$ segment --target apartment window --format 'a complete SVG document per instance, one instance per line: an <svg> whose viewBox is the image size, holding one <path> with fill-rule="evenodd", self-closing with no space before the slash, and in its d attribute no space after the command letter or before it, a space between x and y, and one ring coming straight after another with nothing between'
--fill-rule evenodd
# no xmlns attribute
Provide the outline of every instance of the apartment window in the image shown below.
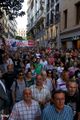
<svg viewBox="0 0 80 120"><path fill-rule="evenodd" d="M47 0L47 13L49 10L50 4L49 0Z"/></svg>
<svg viewBox="0 0 80 120"><path fill-rule="evenodd" d="M51 27L51 39L53 35L53 29Z"/></svg>
<svg viewBox="0 0 80 120"><path fill-rule="evenodd" d="M49 14L48 12L46 19L46 26L49 26Z"/></svg>
<svg viewBox="0 0 80 120"><path fill-rule="evenodd" d="M47 40L49 38L49 34L47 29Z"/></svg>
<svg viewBox="0 0 80 120"><path fill-rule="evenodd" d="M68 15L67 8L64 12L64 28L67 28L67 13Z"/></svg>
<svg viewBox="0 0 80 120"><path fill-rule="evenodd" d="M57 3L59 0L56 0Z"/></svg>
<svg viewBox="0 0 80 120"><path fill-rule="evenodd" d="M59 9L59 5L58 3L55 7L55 15L56 13L55 18L55 23L58 23L60 20L60 14Z"/></svg>
<svg viewBox="0 0 80 120"><path fill-rule="evenodd" d="M51 0L51 7L54 7L54 0Z"/></svg>
<svg viewBox="0 0 80 120"><path fill-rule="evenodd" d="M59 13L59 4L57 4L55 8L57 13L58 11Z"/></svg>
<svg viewBox="0 0 80 120"><path fill-rule="evenodd" d="M42 24L42 29L44 29L44 24Z"/></svg>
<svg viewBox="0 0 80 120"><path fill-rule="evenodd" d="M53 20L54 14L53 16L53 11L51 11L50 22L50 24L53 24L54 21Z"/></svg>
<svg viewBox="0 0 80 120"><path fill-rule="evenodd" d="M76 23L77 25L80 24L80 2L76 4Z"/></svg>

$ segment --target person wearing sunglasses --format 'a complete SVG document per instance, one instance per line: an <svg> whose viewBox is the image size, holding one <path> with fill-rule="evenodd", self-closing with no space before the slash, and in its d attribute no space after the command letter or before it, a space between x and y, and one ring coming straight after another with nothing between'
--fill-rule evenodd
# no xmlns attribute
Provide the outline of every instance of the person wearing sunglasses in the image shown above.
<svg viewBox="0 0 80 120"><path fill-rule="evenodd" d="M18 102L23 99L23 94L22 96L23 92L23 91L26 86L25 79L24 81L24 76L22 71L19 71L17 78L13 83L11 88L12 92L13 104L16 102Z"/></svg>

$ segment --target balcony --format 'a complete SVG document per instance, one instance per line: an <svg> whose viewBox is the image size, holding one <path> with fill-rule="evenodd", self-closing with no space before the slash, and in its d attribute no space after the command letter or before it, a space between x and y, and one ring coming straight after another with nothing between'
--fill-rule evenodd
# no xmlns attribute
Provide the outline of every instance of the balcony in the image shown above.
<svg viewBox="0 0 80 120"><path fill-rule="evenodd" d="M35 21L35 25L40 19L44 19L45 17L45 15L43 11L41 10L39 10L38 15L37 14Z"/></svg>
<svg viewBox="0 0 80 120"><path fill-rule="evenodd" d="M45 15L43 10L41 9L39 9L36 13L34 18L36 19L32 22L31 23L28 27L28 33L35 25L36 27L36 25L40 20L45 18Z"/></svg>
<svg viewBox="0 0 80 120"><path fill-rule="evenodd" d="M45 34L45 30L43 29L39 31L35 34L35 38L37 39L44 35Z"/></svg>

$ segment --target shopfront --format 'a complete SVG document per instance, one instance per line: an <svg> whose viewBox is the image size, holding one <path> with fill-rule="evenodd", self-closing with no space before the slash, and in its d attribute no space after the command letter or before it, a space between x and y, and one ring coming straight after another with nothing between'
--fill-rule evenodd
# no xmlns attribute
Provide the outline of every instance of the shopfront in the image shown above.
<svg viewBox="0 0 80 120"><path fill-rule="evenodd" d="M80 49L80 36L72 36L74 37L70 37L62 39L61 38L62 48L72 49L70 48Z"/></svg>

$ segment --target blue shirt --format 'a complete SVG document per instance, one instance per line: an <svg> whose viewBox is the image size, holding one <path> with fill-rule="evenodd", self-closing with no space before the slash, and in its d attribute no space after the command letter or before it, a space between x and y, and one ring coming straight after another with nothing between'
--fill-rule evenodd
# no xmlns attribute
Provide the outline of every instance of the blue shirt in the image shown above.
<svg viewBox="0 0 80 120"><path fill-rule="evenodd" d="M72 107L70 107L66 105L64 106L63 110L59 112L57 111L56 110L54 105L49 105L43 110L42 119L43 120L73 120L73 112L71 108Z"/></svg>

